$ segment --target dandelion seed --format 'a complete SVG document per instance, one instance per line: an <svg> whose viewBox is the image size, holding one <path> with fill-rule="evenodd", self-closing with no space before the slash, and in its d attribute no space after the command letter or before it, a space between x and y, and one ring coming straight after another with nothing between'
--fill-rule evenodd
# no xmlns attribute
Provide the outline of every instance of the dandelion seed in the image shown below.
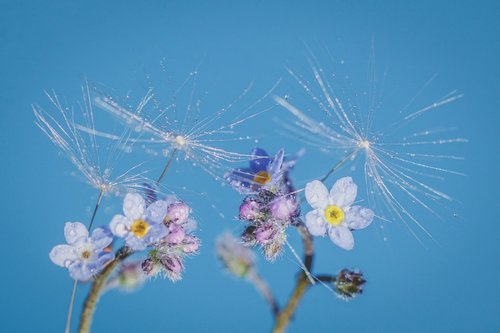
<svg viewBox="0 0 500 333"><path fill-rule="evenodd" d="M342 100L327 78L327 74L317 63L316 59L312 57L312 71L315 84L310 84L304 77L290 70L289 72L311 99L314 107L325 113L329 124L317 121L302 111L288 99L275 96L275 101L295 116L296 121L286 128L302 137L302 141L319 148L321 152L338 151L347 151L347 157L334 167L322 180L324 180L341 165L354 160L359 156L364 156L363 170L369 204L375 208L377 202L381 202L380 210L384 210L394 219L399 220L406 224L413 235L419 239L411 225L413 223L430 237L430 234L419 221L415 210L409 207L405 201L410 201L413 206L417 205L437 216L434 206L445 205L446 201L452 200L450 196L426 183L424 178L440 178L447 174L462 174L434 164L446 160L461 160L459 156L448 155L441 152L433 154L422 149L432 149L455 143L463 143L468 141L462 138L434 138L440 131L430 130L404 137L398 141L390 142L389 131L403 127L410 122L427 114L462 97L462 95L455 92L447 94L437 101L416 111L410 113L398 122L381 131L374 131L372 127L376 108L373 93L367 95L370 105L364 112L360 112L348 99Z"/></svg>
<svg viewBox="0 0 500 333"><path fill-rule="evenodd" d="M103 149L98 142L95 133L88 132L83 134L79 129L83 124L86 128L95 129L94 111L91 103L88 85L82 85L83 101L77 110L63 106L55 93L47 94L50 100L57 110L59 115L52 115L37 105L33 105L37 125L72 163L84 177L89 184L103 193L123 193L141 187L141 183L144 179L144 172L137 172L138 164L119 174L113 172L123 152L123 147L128 146L130 138L130 131L125 131L121 136L117 136L114 144Z"/></svg>
<svg viewBox="0 0 500 333"><path fill-rule="evenodd" d="M269 95L274 89L276 85L261 98L243 111L234 119L224 124L219 124L226 119L229 113L248 91L250 87L245 90L234 102L205 118L201 117L201 101L194 98L196 90L197 75L195 71L174 95L174 99L178 99L177 95L191 81L192 85L183 115L178 115L178 111L182 108L175 102L165 107L158 101L151 88L137 106L132 108L114 98L101 93L93 99L93 103L114 116L130 128L137 132L137 136L130 141L143 145L149 151L156 152L160 151L162 155L174 157L179 152L182 159L190 161L192 165L202 168L216 179L220 179L220 171L228 168L224 164L250 160L250 156L225 149L218 146L231 142L247 140L251 137L235 136L234 129L243 123L271 109L275 106L270 107L249 115L246 114ZM88 132L115 140L120 139L114 135L83 127L80 129Z"/></svg>

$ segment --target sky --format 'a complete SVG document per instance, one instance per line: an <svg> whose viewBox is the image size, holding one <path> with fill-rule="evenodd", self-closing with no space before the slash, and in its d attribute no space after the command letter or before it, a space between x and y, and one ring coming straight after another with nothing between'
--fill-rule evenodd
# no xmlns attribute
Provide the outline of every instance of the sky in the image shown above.
<svg viewBox="0 0 500 333"><path fill-rule="evenodd" d="M1 197L3 236L0 246L3 254L0 313L2 332L63 331L72 282L65 270L52 264L47 255L53 246L64 242L63 227L66 221L88 221L98 194L77 176L74 169L35 125L32 103L54 112L44 92L53 90L70 105L78 105L84 79L136 104L151 86L167 105L177 90L175 103L185 108L190 102L191 88L182 84L196 72L195 96L201 100L200 113L209 116L235 102L225 122L242 113L255 114L274 105L271 95L285 96L320 121L328 121L287 70L293 70L312 80L310 58L315 57L343 99L366 106L366 92L376 87L376 128L385 129L406 113L428 105L455 90L464 97L430 112L398 131L403 137L427 129L448 129L444 136L467 138L469 143L445 146L442 153L463 156L464 160L443 162L442 166L466 175L445 174L445 179L429 181L454 199L436 211L439 218L409 200L405 201L431 236L393 219L378 219L365 231L356 233L356 248L348 252L334 246L327 238L316 240L315 273L335 273L345 267L362 269L368 281L362 296L345 303L320 285L308 291L289 327L289 332L368 332L494 332L500 330L498 281L500 229L497 216L499 191L498 161L499 145L495 135L500 120L498 105L500 68L498 3L494 1L419 1L414 3L394 1L248 1L244 2L158 1L0 1L0 173L3 177ZM214 253L214 239L225 230L240 232L243 224L235 219L242 196L187 161L176 161L165 179L167 191L174 191L192 206L200 227L201 253L187 262L183 281L175 283L161 279L152 280L136 293L110 291L101 298L93 323L93 331L269 332L273 318L264 300L248 284L224 272ZM299 187L321 176L346 153L342 151L325 152L294 137L283 125L294 120L282 107L274 107L236 128L237 136L253 138L229 144L230 148L247 154L256 144L272 153L282 148L291 153L306 148L291 177ZM291 293L299 266L289 250L276 263L268 263L259 255L259 272L268 282L281 305ZM161 171L164 160L152 157L139 148L117 161L117 170L143 158L154 179ZM120 198L105 197L95 225L104 225L121 210ZM363 187L359 165L339 169L337 178L350 175ZM76 324L89 285L79 287L73 320ZM98 128L118 132L120 127L104 114L99 114ZM289 229L290 243L300 252L300 241L294 230ZM441 146L432 146L432 153L441 153ZM417 231L420 241L409 230Z"/></svg>

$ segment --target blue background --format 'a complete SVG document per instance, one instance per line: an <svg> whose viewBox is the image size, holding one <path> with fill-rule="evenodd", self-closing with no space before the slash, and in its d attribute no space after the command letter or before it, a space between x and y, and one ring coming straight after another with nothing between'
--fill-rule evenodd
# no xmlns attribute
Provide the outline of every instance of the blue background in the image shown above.
<svg viewBox="0 0 500 333"><path fill-rule="evenodd" d="M313 289L305 296L290 328L289 332L365 332L494 332L500 330L498 285L500 226L498 222L498 145L499 47L499 6L496 1L419 1L414 3L391 1L284 1L220 2L44 1L0 1L0 113L2 263L0 316L2 332L62 331L72 283L65 271L49 262L48 253L53 245L63 243L63 223L69 220L88 221L97 193L71 174L72 168L35 126L30 104L35 103L51 108L42 90L53 88L70 102L78 100L83 77L113 87L118 94L140 99L148 85L148 73L160 82L172 78L176 88L201 61L199 93L205 96L202 107L207 114L233 100L253 80L254 88L235 108L243 109L283 77L277 93L304 94L285 70L286 65L308 74L306 45L321 55L326 46L336 57L329 65L352 77L352 91L365 89L372 41L374 37L377 70L387 71L387 84L384 90L389 107L378 110L378 123L389 123L394 119L389 111L405 105L428 79L439 72L437 80L417 98L417 106L432 102L449 91L459 89L466 97L419 121L422 127L458 126L457 136L469 138L471 143L453 148L467 160L448 166L466 173L466 177L450 176L438 186L457 200L441 220L430 216L422 220L436 241L425 239L423 248L401 224L379 222L356 236L356 249L348 253L335 247L326 239L317 240L316 272L335 272L344 267L360 267L369 279L363 296L344 304L320 286ZM173 189L185 186L196 193L181 190L180 195L192 204L201 226L202 254L188 261L184 281L175 284L157 278L139 292L130 294L110 292L101 299L93 326L95 332L122 331L267 332L273 323L269 310L250 285L223 273L213 251L214 238L225 229L240 230L234 218L240 197L199 170L181 162L175 167L176 176L166 180ZM302 146L296 141L273 133L276 118L288 116L278 109L242 126L241 133L259 137L259 144L272 152L283 146L291 152ZM282 304L292 289L297 268L289 252L273 265L260 260L258 266ZM324 173L340 156L325 155L310 147L293 174L299 185ZM98 212L97 224L105 224L120 208L119 200L105 199L106 208ZM78 290L74 328L83 298L87 287ZM252 141L236 145L241 153L251 150ZM161 171L161 160L152 163L152 177ZM273 104L269 99L254 110ZM290 241L300 248L295 234ZM165 58L165 72L159 64Z"/></svg>

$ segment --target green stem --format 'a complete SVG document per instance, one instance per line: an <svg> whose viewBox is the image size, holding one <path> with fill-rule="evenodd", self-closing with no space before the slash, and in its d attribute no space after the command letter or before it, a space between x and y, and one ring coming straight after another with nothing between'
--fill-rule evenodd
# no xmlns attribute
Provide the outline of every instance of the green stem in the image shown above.
<svg viewBox="0 0 500 333"><path fill-rule="evenodd" d="M78 333L85 333L89 332L93 315L94 314L96 305L99 299L100 294L108 278L116 267L127 257L133 253L126 247L122 247L122 248L118 250L116 254L115 259L110 262L101 272L95 279L90 290L88 295L85 301L83 310L81 315L79 328Z"/></svg>

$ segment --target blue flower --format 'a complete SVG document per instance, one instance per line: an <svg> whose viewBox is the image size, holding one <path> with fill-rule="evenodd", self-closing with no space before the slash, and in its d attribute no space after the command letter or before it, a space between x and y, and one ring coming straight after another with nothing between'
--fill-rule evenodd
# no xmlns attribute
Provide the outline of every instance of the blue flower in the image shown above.
<svg viewBox="0 0 500 333"><path fill-rule="evenodd" d="M328 234L332 242L338 246L346 250L351 250L354 246L354 239L351 230L357 230L366 228L372 223L374 216L374 212L370 209L359 206L353 206L357 193L357 186L353 181L351 177L343 177L335 182L329 193L322 181L315 180L307 184L305 188L305 194L307 202L312 206L313 210L306 214L306 225L310 233L315 236L322 236Z"/></svg>
<svg viewBox="0 0 500 333"><path fill-rule="evenodd" d="M99 272L103 268L105 264L114 259L114 253L103 251L112 241L112 236L109 230L104 228L98 228L94 230L91 237L89 237L87 228L82 223L76 222L66 222L64 229L64 233L67 244L56 245L49 254L49 256L53 263L59 266L68 268L71 277L76 280L82 281L86 281Z"/></svg>
<svg viewBox="0 0 500 333"><path fill-rule="evenodd" d="M264 189L289 193L293 191L288 178L288 172L292 169L301 153L301 152L284 160L284 149L279 150L275 156L271 158L266 151L260 148L254 148L251 153L251 159L249 164L249 168L233 169L226 173L225 178L231 186L241 193L252 193Z"/></svg>
<svg viewBox="0 0 500 333"><path fill-rule="evenodd" d="M169 231L160 219L152 219L148 218L148 211L145 200L139 194L133 193L128 193L124 199L123 208L124 215L116 214L110 223L111 232L118 237L125 239L126 245L134 251L140 251L145 249L150 245L167 235Z"/></svg>

